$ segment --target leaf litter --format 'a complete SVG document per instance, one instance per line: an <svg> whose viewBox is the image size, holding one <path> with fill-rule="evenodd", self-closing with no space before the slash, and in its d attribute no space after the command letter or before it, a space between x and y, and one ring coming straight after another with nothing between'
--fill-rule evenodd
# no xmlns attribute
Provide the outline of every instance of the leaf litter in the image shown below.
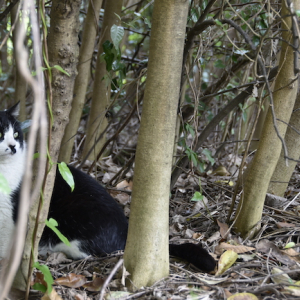
<svg viewBox="0 0 300 300"><path fill-rule="evenodd" d="M298 227L299 203L295 201L286 210L282 210L293 197L297 191L298 187L292 188L299 182L291 180L288 197L280 199L280 206L276 198L273 205L269 197L268 204L264 209L261 229L255 238L244 240L235 233L226 222L227 213L230 207L233 187L225 183L231 180L230 176L219 176L213 175L200 177L183 174L172 192L170 203L170 242L175 243L193 242L202 244L218 262L218 266L215 271L210 274L205 274L193 266L176 258L170 257L170 275L151 286L143 288L131 294L124 285L124 279L128 275L124 272L122 280L122 268L112 277L105 289L103 299L230 299L261 299L269 297L273 299L297 299L300 295L300 284L298 280L300 274L299 239L300 225ZM103 285L115 266L122 257L122 251L100 258L92 257L78 261L71 261L61 254L55 254L49 257L47 261L40 261L48 266L54 278L53 293L49 295L40 296L40 299L67 299L90 300L99 299ZM132 187L130 179L125 180L117 187L108 191L124 206L124 210L129 209L130 196ZM199 190L198 180L200 179L204 202L191 201L195 192ZM43 284L43 279L36 273L37 282ZM112 168L111 160L109 166L115 174L116 168ZM36 291L30 296L36 298ZM117 197L124 193L125 196Z"/></svg>

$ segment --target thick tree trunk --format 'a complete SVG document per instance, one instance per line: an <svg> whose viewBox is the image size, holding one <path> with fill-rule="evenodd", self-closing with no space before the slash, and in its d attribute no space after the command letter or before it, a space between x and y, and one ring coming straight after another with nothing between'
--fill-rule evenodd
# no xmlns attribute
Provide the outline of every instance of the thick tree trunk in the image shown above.
<svg viewBox="0 0 300 300"><path fill-rule="evenodd" d="M272 176L271 181L269 185L268 192L269 193L283 197L285 193L290 179L297 163L298 162L289 160L287 166L283 150L282 151L274 172ZM289 157L295 160L299 160L300 154L300 140L299 136L300 126L300 93L298 93L296 102L294 107L294 111L291 117L287 130L285 140L288 151Z"/></svg>
<svg viewBox="0 0 300 300"><path fill-rule="evenodd" d="M237 231L244 235L250 232L261 219L263 206L265 197L269 184L272 175L281 152L282 145L275 131L272 117L271 110L269 109L259 144L257 152L254 157L248 174L245 180L244 190L238 207L235 225ZM282 35L283 41L288 41L282 43L282 47L279 65L279 72L275 82L273 97L274 103L274 109L277 121L277 126L280 136L284 138L287 127L286 123L289 122L296 97L298 85L298 81L294 81L296 77L294 73L294 49L287 43L292 43L292 34L291 30L292 20L289 10L285 6L285 1L282 4ZM295 5L297 1L293 1Z"/></svg>
<svg viewBox="0 0 300 300"><path fill-rule="evenodd" d="M100 150L105 142L105 133L96 145L95 144L100 135L103 133L107 126L106 111L110 102L110 93L111 87L104 78L107 73L106 68L106 63L100 57L103 52L102 44L107 40L111 41L110 31L113 24L119 25L120 21L118 17L121 13L122 5L123 0L116 0L112 1L106 1L103 24L101 30L101 35L98 53L94 85L92 98L92 102L88 121L86 138L83 151L83 158L86 157L90 160L95 160ZM92 153L87 157L89 151L95 146Z"/></svg>
<svg viewBox="0 0 300 300"><path fill-rule="evenodd" d="M182 64L183 49L188 8L188 1L175 0L156 0L154 4L153 18L150 45L149 63L141 123L138 140L134 180L128 238L124 256L125 267L130 274L131 288L138 288L142 286L149 286L158 280L168 275L169 269L168 237L169 197L170 181L175 130Z"/></svg>
<svg viewBox="0 0 300 300"><path fill-rule="evenodd" d="M70 115L70 120L66 128L63 139L59 157L59 161L69 162L80 121L80 119L85 100L86 91L90 75L91 63L95 46L95 41L98 29L98 23L100 11L102 4L102 0L89 1L89 4L82 36L82 43L80 49L79 60L77 70L79 71L75 81L74 90L74 98L72 104L72 109Z"/></svg>

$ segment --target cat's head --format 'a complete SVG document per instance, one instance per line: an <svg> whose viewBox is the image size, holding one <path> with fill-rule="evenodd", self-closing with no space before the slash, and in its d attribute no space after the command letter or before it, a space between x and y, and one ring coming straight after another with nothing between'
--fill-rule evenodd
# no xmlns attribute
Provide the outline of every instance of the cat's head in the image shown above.
<svg viewBox="0 0 300 300"><path fill-rule="evenodd" d="M19 113L19 102L12 107L4 111L0 111L0 161L3 161L7 159L11 158L16 155L23 151L25 145L23 139L23 134L19 122L16 118Z"/></svg>

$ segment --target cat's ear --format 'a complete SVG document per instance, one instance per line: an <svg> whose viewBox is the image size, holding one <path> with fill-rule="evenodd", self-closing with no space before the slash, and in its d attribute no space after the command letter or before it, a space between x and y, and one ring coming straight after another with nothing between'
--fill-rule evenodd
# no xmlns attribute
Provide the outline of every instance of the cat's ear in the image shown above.
<svg viewBox="0 0 300 300"><path fill-rule="evenodd" d="M20 106L20 101L18 101L15 105L10 108L6 110L6 112L14 117L18 117L19 116Z"/></svg>

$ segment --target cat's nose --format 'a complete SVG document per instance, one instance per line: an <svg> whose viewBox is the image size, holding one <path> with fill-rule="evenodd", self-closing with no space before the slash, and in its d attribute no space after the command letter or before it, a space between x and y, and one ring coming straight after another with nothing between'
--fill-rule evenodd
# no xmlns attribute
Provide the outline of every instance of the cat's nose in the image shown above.
<svg viewBox="0 0 300 300"><path fill-rule="evenodd" d="M16 152L15 145L9 145L9 149L10 148L12 153L15 154Z"/></svg>

